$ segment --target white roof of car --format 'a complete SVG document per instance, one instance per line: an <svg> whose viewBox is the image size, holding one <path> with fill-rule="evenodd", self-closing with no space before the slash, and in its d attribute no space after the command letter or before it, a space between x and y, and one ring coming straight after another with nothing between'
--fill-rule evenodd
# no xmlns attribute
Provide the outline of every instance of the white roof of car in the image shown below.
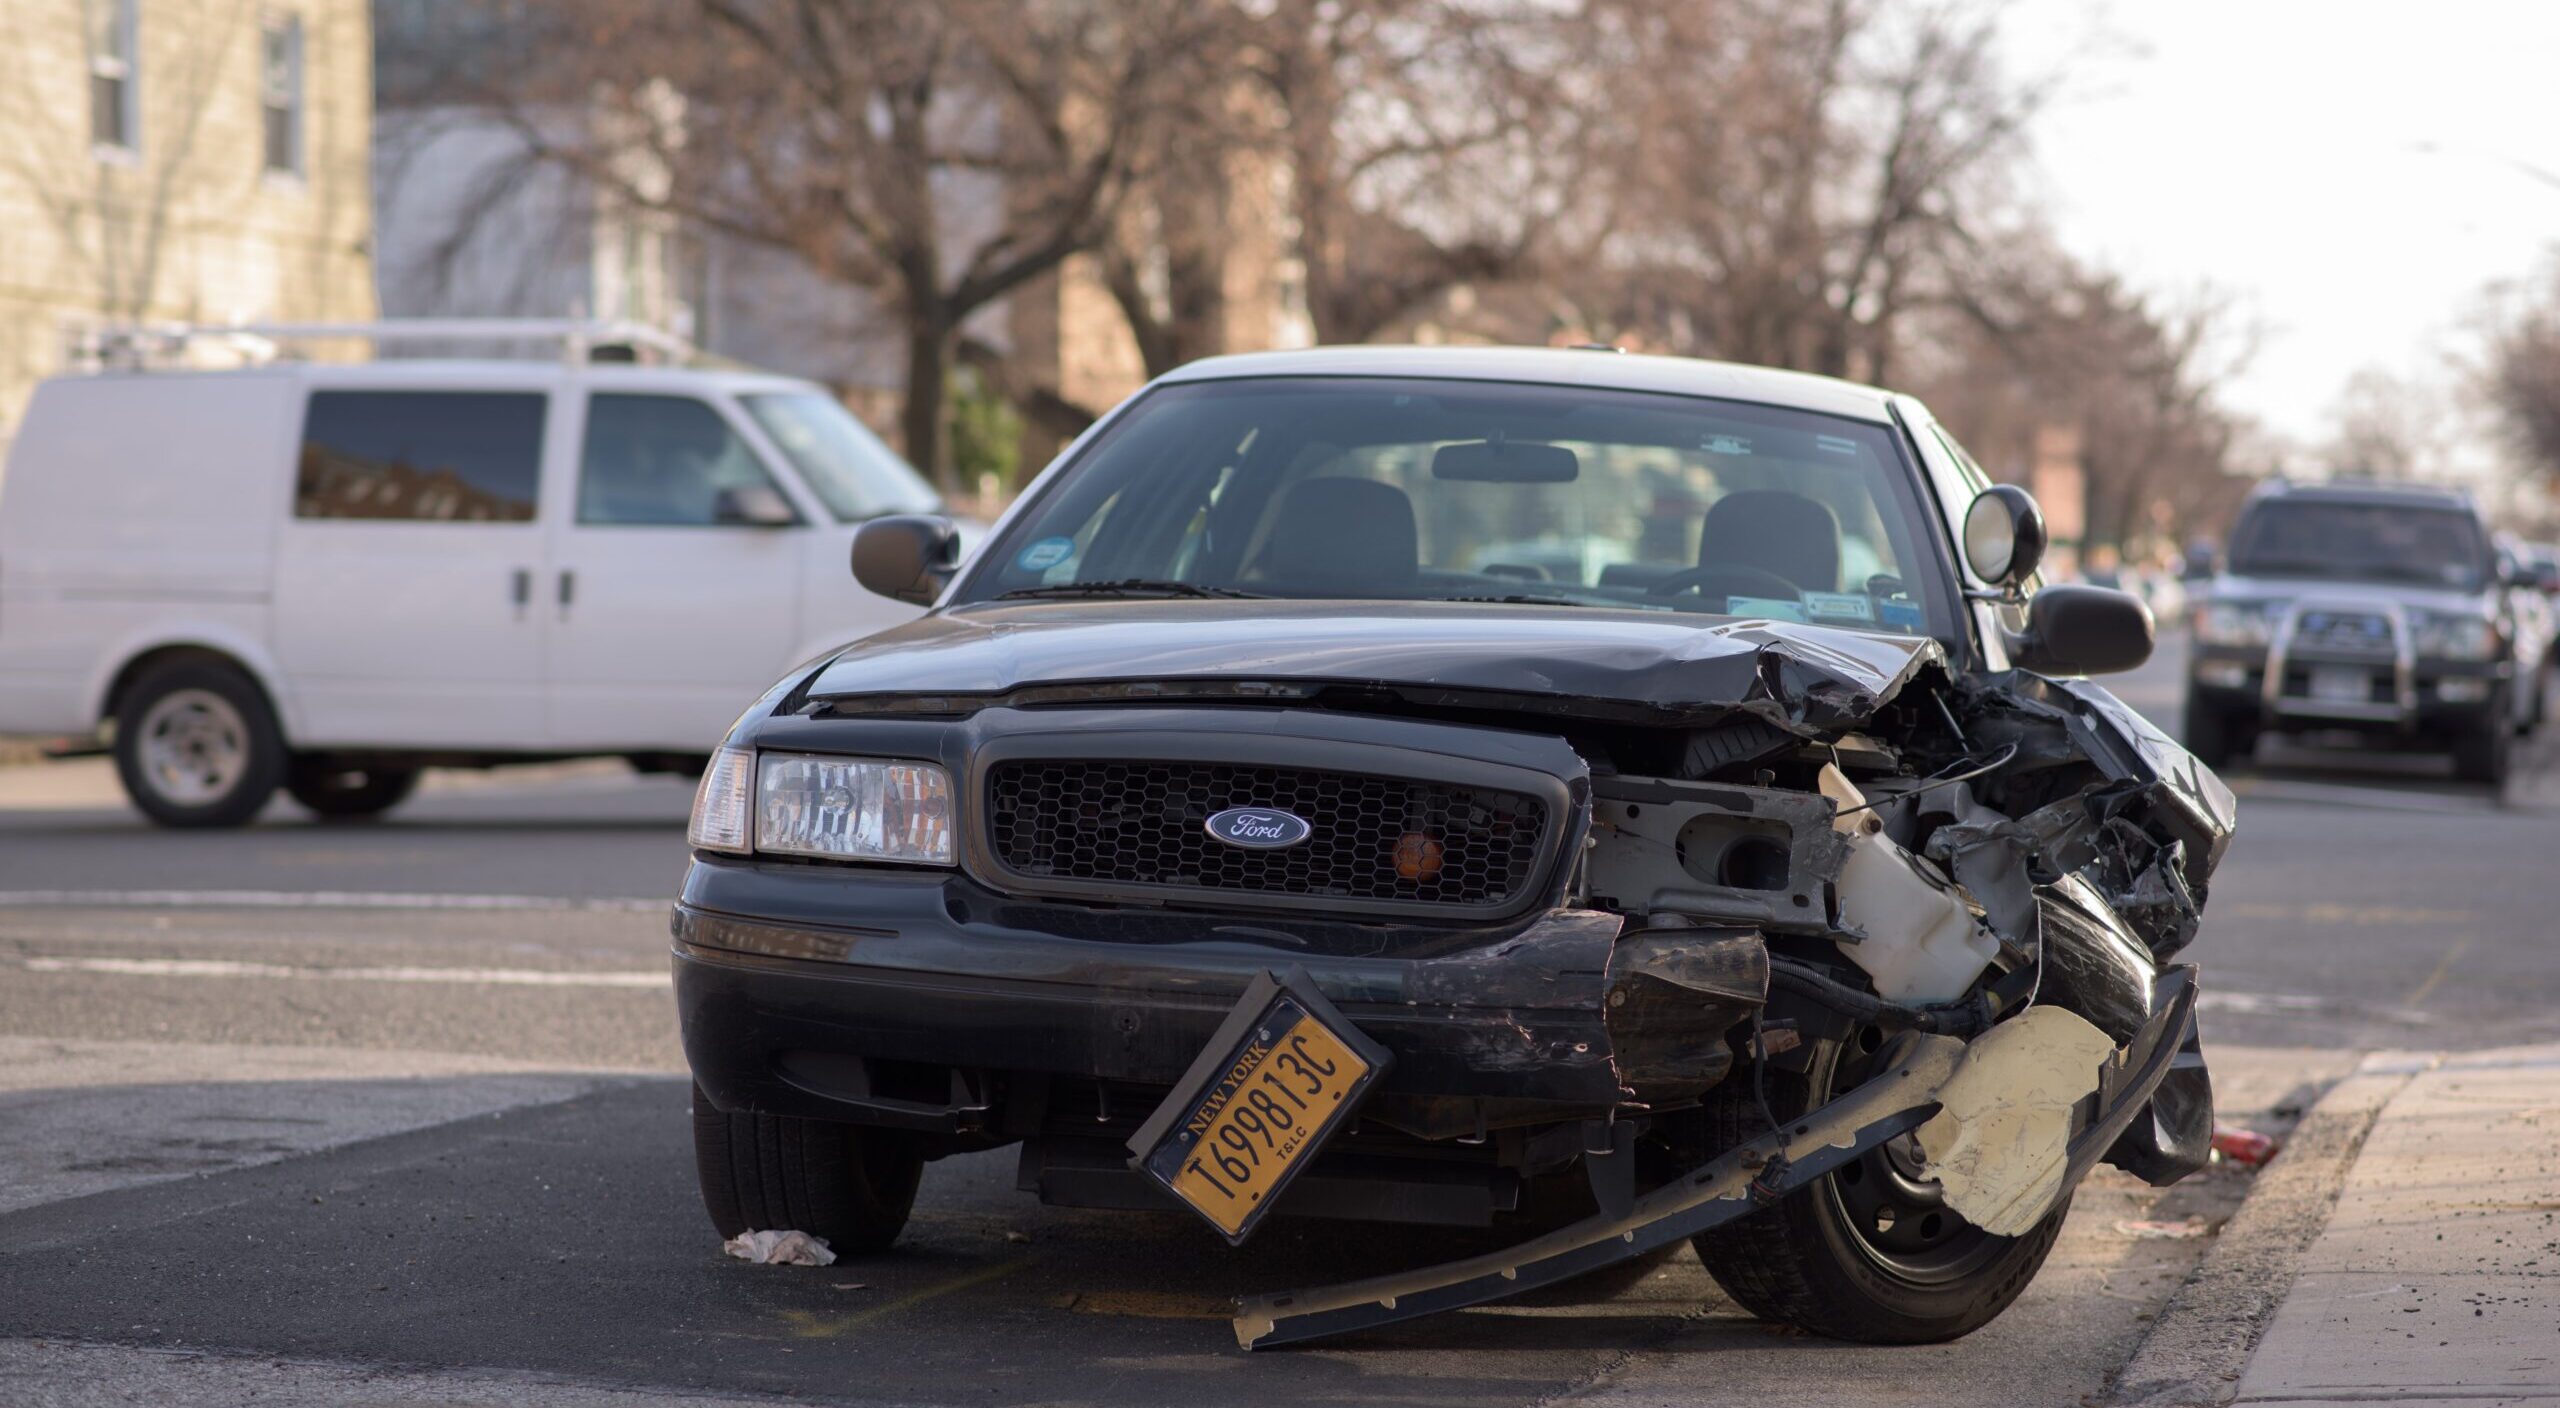
<svg viewBox="0 0 2560 1408"><path fill-rule="evenodd" d="M1346 346L1213 357L1190 363L1159 378L1166 383L1242 378L1308 376L1429 377L1570 385L1690 395L1771 405L1877 422L1889 422L1893 393L1832 378L1754 366L1681 357L1629 354L1594 348L1447 346Z"/></svg>

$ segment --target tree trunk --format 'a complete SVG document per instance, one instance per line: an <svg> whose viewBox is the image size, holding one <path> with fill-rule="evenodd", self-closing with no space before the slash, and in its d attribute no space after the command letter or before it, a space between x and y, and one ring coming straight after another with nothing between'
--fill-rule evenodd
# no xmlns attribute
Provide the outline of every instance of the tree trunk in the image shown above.
<svg viewBox="0 0 2560 1408"><path fill-rule="evenodd" d="M956 483L951 466L946 462L944 413L951 352L951 337L938 318L913 314L909 319L907 373L900 422L905 454L911 464L946 494L959 493L967 488Z"/></svg>

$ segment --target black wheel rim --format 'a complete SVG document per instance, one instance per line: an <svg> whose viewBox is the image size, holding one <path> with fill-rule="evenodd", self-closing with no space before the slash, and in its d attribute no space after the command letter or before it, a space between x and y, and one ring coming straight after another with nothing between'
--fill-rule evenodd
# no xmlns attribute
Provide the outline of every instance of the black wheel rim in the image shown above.
<svg viewBox="0 0 2560 1408"><path fill-rule="evenodd" d="M1913 1285L1937 1285L1961 1281L1998 1257L2013 1240L1982 1231L1947 1206L1937 1185L1916 1175L1922 1164L1916 1137L1906 1133L1844 1166L1815 1185L1849 1244L1876 1269ZM1870 1026L1852 1034L1836 1055L1819 1102L1864 1082L1885 1034Z"/></svg>

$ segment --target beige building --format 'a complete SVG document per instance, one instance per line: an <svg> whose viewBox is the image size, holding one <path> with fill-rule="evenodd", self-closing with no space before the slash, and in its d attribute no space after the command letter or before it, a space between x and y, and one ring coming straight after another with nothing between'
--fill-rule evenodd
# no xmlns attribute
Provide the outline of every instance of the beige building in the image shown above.
<svg viewBox="0 0 2560 1408"><path fill-rule="evenodd" d="M78 362L99 329L136 323L255 320L362 320L374 317L369 180L372 97L371 25L367 0L0 0L0 326L0 442L6 441L35 382Z"/></svg>

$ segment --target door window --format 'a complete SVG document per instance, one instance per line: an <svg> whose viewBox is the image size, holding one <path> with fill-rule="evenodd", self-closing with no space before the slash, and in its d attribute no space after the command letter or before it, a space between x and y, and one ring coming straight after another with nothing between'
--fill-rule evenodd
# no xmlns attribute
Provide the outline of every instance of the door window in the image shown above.
<svg viewBox="0 0 2560 1408"><path fill-rule="evenodd" d="M580 475L577 522L587 525L632 526L709 526L747 522L752 500L789 506L749 446L709 404L687 396L598 394L590 397Z"/></svg>
<svg viewBox="0 0 2560 1408"><path fill-rule="evenodd" d="M322 390L310 395L299 459L295 514L296 518L460 522L530 522L535 516L547 396L537 393Z"/></svg>

